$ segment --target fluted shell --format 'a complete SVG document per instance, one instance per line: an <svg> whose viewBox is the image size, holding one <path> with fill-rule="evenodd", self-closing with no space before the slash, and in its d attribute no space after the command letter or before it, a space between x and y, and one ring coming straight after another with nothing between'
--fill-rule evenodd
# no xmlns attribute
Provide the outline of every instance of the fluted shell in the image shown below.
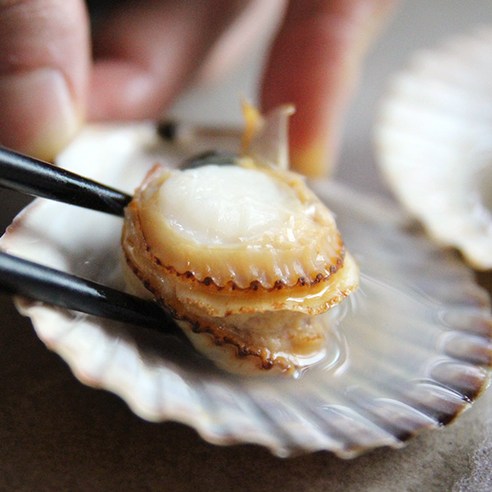
<svg viewBox="0 0 492 492"><path fill-rule="evenodd" d="M482 270L492 269L492 31L492 27L482 28L471 34L450 39L434 50L419 52L413 56L407 69L395 76L381 104L380 116L376 128L376 140L378 161L392 189L403 204L425 227L429 234L442 244L458 248L474 268Z"/></svg>
<svg viewBox="0 0 492 492"><path fill-rule="evenodd" d="M383 445L398 448L422 430L439 429L469 408L488 384L492 359L492 318L487 293L476 285L473 274L452 254L442 251L408 226L408 220L390 203L380 202L335 182L319 181L313 190L336 216L338 226L361 271L361 287L346 301L326 313L332 328L328 333L327 353L324 361L303 372L299 378L253 378L231 375L214 367L183 339L24 300L17 299L18 309L31 319L37 333L48 347L60 354L83 383L118 393L135 413L151 421L175 420L194 427L205 440L218 444L253 443L265 446L279 457L327 449L346 459ZM125 285L119 253L122 221L118 218L45 200L37 200L20 214L0 242L3 250L121 289ZM175 148L163 145L157 137L153 125L137 124L128 126L87 128L59 159L69 169L131 193L155 162L177 162Z"/></svg>
<svg viewBox="0 0 492 492"><path fill-rule="evenodd" d="M281 372L295 374L298 369L321 359L325 352L327 323L315 317L342 301L358 287L358 269L352 257L347 253L331 212L309 189L299 175L281 169L258 166L249 158L242 158L235 165L221 166L212 164L182 171L156 166L149 173L126 210L122 244L129 270L173 315L197 348L208 355L221 367L234 372Z"/></svg>

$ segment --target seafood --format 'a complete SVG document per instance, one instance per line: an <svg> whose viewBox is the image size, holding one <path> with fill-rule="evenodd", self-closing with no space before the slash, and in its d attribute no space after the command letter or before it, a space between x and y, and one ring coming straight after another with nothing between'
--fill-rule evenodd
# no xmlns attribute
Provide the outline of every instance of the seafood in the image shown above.
<svg viewBox="0 0 492 492"><path fill-rule="evenodd" d="M360 287L347 300L324 313L330 321L326 358L303 371L299 377L243 377L219 369L181 338L102 319L24 299L15 300L19 311L30 318L40 340L64 359L77 378L85 384L116 393L140 417L155 422L174 420L193 427L204 439L215 444L252 443L266 447L278 457L327 450L347 459L381 446L399 448L420 431L441 429L468 408L489 384L492 361L492 319L488 294L477 285L472 272L453 254L441 250L409 226L408 219L392 202L382 202L333 180L310 183L319 198L335 214L338 228L360 268ZM122 223L119 218L39 198L19 215L0 241L0 247L9 252L122 290L125 283L119 255ZM169 166L211 145L195 141L185 154L179 154L174 146L161 140L152 121L118 125L95 125L86 127L57 160L63 167L131 194L156 162Z"/></svg>
<svg viewBox="0 0 492 492"><path fill-rule="evenodd" d="M218 165L212 158L207 165L185 170L173 170L157 166L152 169L136 192L126 211L122 243L129 272L169 311L196 347L221 367L233 372L259 374L266 372L296 374L299 369L322 359L326 349L327 320L321 314L339 303L356 289L358 284L358 268L353 258L346 250L332 214L307 186L302 177L285 169L274 156L285 155L282 149L269 154L270 162L260 150L252 157L248 149L262 149L253 127L247 130L246 154L237 158L229 165ZM262 140L288 116L289 108L275 112L262 125ZM254 115L252 125L257 125Z"/></svg>
<svg viewBox="0 0 492 492"><path fill-rule="evenodd" d="M441 244L457 248L472 267L479 270L492 270L492 84L490 75L492 71L492 29L491 26L448 40L436 49L423 51L414 55L407 69L393 77L390 89L383 99L376 131L378 162L392 190L409 212L424 225L427 232Z"/></svg>

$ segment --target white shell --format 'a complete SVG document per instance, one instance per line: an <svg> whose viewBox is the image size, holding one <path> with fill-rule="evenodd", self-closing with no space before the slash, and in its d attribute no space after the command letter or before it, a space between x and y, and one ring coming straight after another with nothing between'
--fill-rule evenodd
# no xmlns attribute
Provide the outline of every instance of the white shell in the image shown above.
<svg viewBox="0 0 492 492"><path fill-rule="evenodd" d="M418 52L413 58L408 69L395 77L390 90L382 102L380 120L376 128L378 160L394 192L411 213L422 222L428 232L442 244L458 248L470 264L478 269L492 269L492 27L480 29L472 35L454 38L435 51Z"/></svg>
<svg viewBox="0 0 492 492"><path fill-rule="evenodd" d="M113 391L124 399L135 413L151 421L176 420L193 426L207 441L219 444L251 442L265 446L278 456L327 449L346 459L378 446L400 447L409 438L425 428L439 428L467 408L487 384L492 355L492 319L487 294L474 283L472 273L452 254L442 252L422 237L405 230L406 221L389 207L337 184L321 181L314 189L337 215L337 222L351 251L357 258L362 271L361 286L351 299L333 310L333 329L327 359L296 379L250 378L225 374L193 350L184 340L24 300L17 301L22 313L30 317L40 338L67 361L77 377L84 383ZM123 285L119 261L121 218L38 199L19 216L1 241L1 247L12 253L119 288ZM171 151L158 142L152 125L142 124L132 127L87 129L60 158L67 168L129 192L156 160L166 161Z"/></svg>

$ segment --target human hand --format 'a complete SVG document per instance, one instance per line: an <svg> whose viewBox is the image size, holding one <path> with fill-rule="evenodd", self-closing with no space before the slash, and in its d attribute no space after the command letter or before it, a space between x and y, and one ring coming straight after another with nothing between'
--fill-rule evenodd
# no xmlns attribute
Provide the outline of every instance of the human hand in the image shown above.
<svg viewBox="0 0 492 492"><path fill-rule="evenodd" d="M338 150L346 107L355 88L364 54L370 42L390 13L397 0L293 0L288 3L286 14L280 29L274 40L262 81L261 94L261 107L264 112L283 103L294 103L296 111L290 121L290 162L293 169L315 178L330 173Z"/></svg>
<svg viewBox="0 0 492 492"><path fill-rule="evenodd" d="M255 0L249 1L219 0L197 1L150 0L138 2L113 2L117 7L94 28L92 54L87 11L83 0L0 0L0 143L38 157L49 159L64 146L77 131L84 120L156 118L220 49L225 64L240 56L241 48L246 49L260 31L269 25L270 17L281 14L285 2L281 0ZM364 45L376 22L384 17L394 0L293 0L288 3L284 20L274 41L263 78L260 100L264 111L285 102L296 104L297 112L291 120L291 154L294 168L312 174L324 173L335 152L342 113L354 84Z"/></svg>

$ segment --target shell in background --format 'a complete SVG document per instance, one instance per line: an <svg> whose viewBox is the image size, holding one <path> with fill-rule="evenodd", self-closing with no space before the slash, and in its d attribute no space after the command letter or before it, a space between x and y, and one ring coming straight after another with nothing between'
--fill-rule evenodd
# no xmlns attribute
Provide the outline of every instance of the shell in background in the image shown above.
<svg viewBox="0 0 492 492"><path fill-rule="evenodd" d="M458 248L473 267L485 270L492 268L492 27L480 29L472 35L454 38L435 51L420 52L415 55L406 71L396 76L382 104L380 121L376 127L378 161L394 192L411 214L422 222L429 234L442 244Z"/></svg>
<svg viewBox="0 0 492 492"><path fill-rule="evenodd" d="M333 328L326 358L296 379L254 378L229 375L195 352L185 340L24 300L17 301L22 313L30 317L41 340L65 359L81 382L115 392L141 417L154 421L174 420L193 426L205 439L216 444L254 443L266 446L278 457L327 449L346 459L379 446L401 447L405 441L423 429L438 429L465 410L487 385L492 357L492 318L487 294L475 284L472 273L452 254L441 251L422 237L406 230L406 220L390 207L333 182L321 181L314 185L315 192L337 216L337 222L346 242L359 263L362 274L360 289L345 303L329 312ZM119 256L122 219L45 200L37 200L19 216L1 241L0 247L10 252L121 289L123 282ZM132 126L86 129L60 159L71 170L130 192L154 163L175 160L174 149L159 142L152 124L140 124Z"/></svg>

